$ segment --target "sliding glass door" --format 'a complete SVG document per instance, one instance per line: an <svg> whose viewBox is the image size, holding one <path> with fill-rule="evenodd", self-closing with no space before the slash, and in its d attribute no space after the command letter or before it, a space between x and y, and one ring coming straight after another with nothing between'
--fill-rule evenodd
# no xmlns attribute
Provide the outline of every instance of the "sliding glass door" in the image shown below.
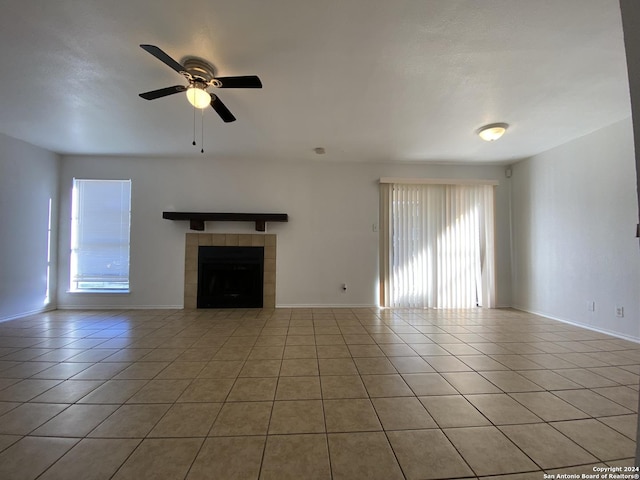
<svg viewBox="0 0 640 480"><path fill-rule="evenodd" d="M385 183L381 182L381 302L383 306L422 308L466 308L481 306L490 308L495 306L494 255L494 184L419 184Z"/></svg>

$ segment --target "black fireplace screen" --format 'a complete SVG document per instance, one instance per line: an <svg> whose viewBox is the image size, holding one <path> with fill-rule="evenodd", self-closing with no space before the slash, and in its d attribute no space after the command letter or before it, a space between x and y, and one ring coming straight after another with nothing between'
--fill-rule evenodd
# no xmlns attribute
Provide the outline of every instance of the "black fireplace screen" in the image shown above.
<svg viewBox="0 0 640 480"><path fill-rule="evenodd" d="M263 304L264 247L226 247L200 246L198 256L198 281L197 308L261 308Z"/></svg>

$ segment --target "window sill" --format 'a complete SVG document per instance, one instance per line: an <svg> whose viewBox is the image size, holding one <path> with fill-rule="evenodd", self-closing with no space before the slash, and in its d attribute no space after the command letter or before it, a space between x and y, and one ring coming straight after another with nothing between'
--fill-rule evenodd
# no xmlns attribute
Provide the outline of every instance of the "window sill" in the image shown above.
<svg viewBox="0 0 640 480"><path fill-rule="evenodd" d="M130 290L120 290L98 289L86 289L84 290L67 290L66 293L71 294L98 294L102 295L107 294L121 295L126 294L131 294Z"/></svg>

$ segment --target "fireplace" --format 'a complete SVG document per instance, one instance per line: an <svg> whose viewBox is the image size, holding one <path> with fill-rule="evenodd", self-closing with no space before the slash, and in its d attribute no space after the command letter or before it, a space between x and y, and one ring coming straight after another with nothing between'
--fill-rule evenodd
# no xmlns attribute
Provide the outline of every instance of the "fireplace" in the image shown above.
<svg viewBox="0 0 640 480"><path fill-rule="evenodd" d="M235 250L239 248L259 247L256 251L261 251L262 257L262 270L261 285L255 288L261 288L262 294L262 308L275 308L276 270L276 234L226 234L194 233L188 232L185 238L185 270L184 309L207 308L244 308L230 301L245 295L246 291L241 289L237 284L241 283L247 285L246 279L241 281L241 277L255 269L254 260L241 260L245 264L240 268L231 269L226 260L219 262L217 258L206 258L205 265L206 275L216 271L217 279L212 286L209 280L204 280L205 284L201 285L200 258L201 247L215 247L225 256L233 258L244 254L242 250ZM225 297L228 303L223 307L207 306L209 299L200 304L198 297L201 290L218 295L221 289L219 277L224 274L228 276ZM219 254L215 252L214 257Z"/></svg>
<svg viewBox="0 0 640 480"><path fill-rule="evenodd" d="M263 308L263 281L264 247L243 247L199 246L198 255L198 279L197 308Z"/></svg>

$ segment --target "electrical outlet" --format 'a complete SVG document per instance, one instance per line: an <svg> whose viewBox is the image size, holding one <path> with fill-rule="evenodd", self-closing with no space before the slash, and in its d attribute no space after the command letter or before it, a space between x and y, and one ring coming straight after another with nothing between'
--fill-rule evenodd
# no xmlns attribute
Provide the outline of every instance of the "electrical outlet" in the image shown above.
<svg viewBox="0 0 640 480"><path fill-rule="evenodd" d="M624 316L624 307L622 306L616 306L615 310L616 316L616 317L621 318L625 317Z"/></svg>
<svg viewBox="0 0 640 480"><path fill-rule="evenodd" d="M588 301L587 304L587 310L591 312L594 312L595 310L595 302L593 301Z"/></svg>

